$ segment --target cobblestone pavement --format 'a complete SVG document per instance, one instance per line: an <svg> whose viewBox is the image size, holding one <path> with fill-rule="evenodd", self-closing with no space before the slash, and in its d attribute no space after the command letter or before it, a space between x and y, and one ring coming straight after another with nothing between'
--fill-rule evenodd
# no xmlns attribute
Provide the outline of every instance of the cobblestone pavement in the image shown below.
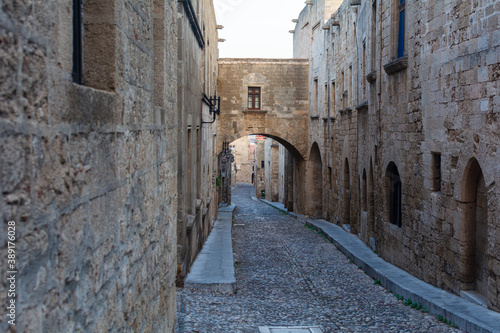
<svg viewBox="0 0 500 333"><path fill-rule="evenodd" d="M320 326L324 332L461 332L438 321L435 317L408 307L383 288L374 284L373 280L353 264L329 242L320 235L304 226L304 222L293 218L259 201L252 200L255 191L253 186L239 185L233 192L232 201L237 205L233 221L233 244L238 290L236 295L224 295L210 291L179 289L177 294L178 320L175 332L199 332L258 333L258 326Z"/></svg>

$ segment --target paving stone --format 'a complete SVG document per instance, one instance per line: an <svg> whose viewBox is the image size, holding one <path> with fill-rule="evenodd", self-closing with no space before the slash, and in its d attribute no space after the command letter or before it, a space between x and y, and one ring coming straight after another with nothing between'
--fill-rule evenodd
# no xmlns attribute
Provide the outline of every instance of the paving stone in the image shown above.
<svg viewBox="0 0 500 333"><path fill-rule="evenodd" d="M227 295L211 290L178 289L176 333L192 332L215 333L260 333L259 327L319 327L324 333L337 332L462 332L438 321L435 317L404 305L354 265L326 239L316 232L305 227L304 220L294 218L266 204L251 198L256 193L253 186L240 185L233 191L232 200L235 205L233 231L233 246L238 289L235 295Z"/></svg>

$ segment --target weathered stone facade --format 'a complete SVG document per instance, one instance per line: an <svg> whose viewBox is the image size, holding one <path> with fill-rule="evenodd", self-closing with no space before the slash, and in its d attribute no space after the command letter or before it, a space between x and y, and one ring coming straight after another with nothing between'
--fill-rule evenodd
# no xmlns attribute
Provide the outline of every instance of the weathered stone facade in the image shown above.
<svg viewBox="0 0 500 333"><path fill-rule="evenodd" d="M214 191L215 125L200 125L201 117L211 119L205 107L202 116L201 93L213 94L215 90L217 37L211 1L191 1L200 14L198 20L205 23L205 48L194 47L188 31L189 23L180 2L156 0L144 1L83 0L83 84L75 83L74 47L73 5L71 1L3 1L0 10L0 197L2 228L0 235L0 304L6 305L7 221L16 221L17 285L17 323L10 331L25 332L172 332L175 324L175 282L177 267L177 222L187 206L200 198L204 209ZM185 131L189 126L200 135L192 141L192 156L198 154L198 167L193 173L191 201L185 202L185 180L176 172L188 161ZM196 72L204 64L210 77L192 72L186 73L187 65L177 66L187 53ZM185 86L186 75L194 75L205 86ZM6 319L6 307L2 305L0 331L9 331ZM185 95L192 94L200 102L187 107ZM213 208L209 213L211 220L216 212ZM211 61L204 63L201 53Z"/></svg>
<svg viewBox="0 0 500 333"><path fill-rule="evenodd" d="M243 183L252 184L254 176L255 152L256 147L254 141L255 140L250 140L250 137L244 137L232 142L231 145L234 157L233 174L232 180L233 186L239 183Z"/></svg>
<svg viewBox="0 0 500 333"><path fill-rule="evenodd" d="M458 294L470 292L480 294L491 309L500 310L500 232L499 205L500 159L497 153L500 142L498 135L500 48L500 4L496 1L408 1L400 7L400 0L344 1L313 0L301 13L294 31L294 57L310 59L309 86L310 97L309 150L306 197L317 198L306 206L309 215L319 215L336 223L350 225L351 230L386 259L427 282Z"/></svg>
<svg viewBox="0 0 500 333"><path fill-rule="evenodd" d="M266 199L276 202L279 201L279 143L273 139L267 138L264 145L264 152L265 158L264 162L265 168L265 187Z"/></svg>
<svg viewBox="0 0 500 333"><path fill-rule="evenodd" d="M217 46L218 36L213 3L209 0L191 0L193 13L185 1L178 2L178 14L179 44L183 47L178 47L178 72L177 89L179 138L177 146L179 159L178 164L178 184L177 245L177 259L178 265L177 284L181 285L209 233L215 220L217 212L217 203L216 180L218 165L216 148L217 144L217 120L211 124L214 118L210 110L210 98L217 94Z"/></svg>
<svg viewBox="0 0 500 333"><path fill-rule="evenodd" d="M256 154L255 166L256 176L254 180L254 184L256 191L256 196L260 199L265 198L266 185L265 182L265 163L266 165L265 156L265 137L258 137L256 141Z"/></svg>
<svg viewBox="0 0 500 333"><path fill-rule="evenodd" d="M291 156L289 160L291 168L288 179L289 199L288 206L299 211L305 211L304 193L305 161L307 157L308 99L307 93L308 61L301 59L219 59L219 77L220 93L222 97L218 131L219 135L219 152L221 140L231 142L242 137L255 134L265 136L276 140L287 148ZM256 185L257 195L261 196L261 184L265 187L265 169L260 164L264 159L264 151L258 143L257 151ZM255 107L249 107L249 95L252 88L259 88L259 105ZM260 183L262 176L264 183Z"/></svg>

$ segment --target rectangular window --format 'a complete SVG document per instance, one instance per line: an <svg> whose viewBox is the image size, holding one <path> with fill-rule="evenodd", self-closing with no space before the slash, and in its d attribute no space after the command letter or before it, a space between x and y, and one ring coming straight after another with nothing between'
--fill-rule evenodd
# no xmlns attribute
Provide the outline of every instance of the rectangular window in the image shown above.
<svg viewBox="0 0 500 333"><path fill-rule="evenodd" d="M328 171L329 183L330 188L334 187L333 186L332 167L328 167Z"/></svg>
<svg viewBox="0 0 500 333"><path fill-rule="evenodd" d="M259 87L249 87L248 90L248 109L253 110L260 110L261 108L261 88Z"/></svg>
<svg viewBox="0 0 500 333"><path fill-rule="evenodd" d="M328 84L325 84L324 89L324 102L323 115L326 115L328 111Z"/></svg>
<svg viewBox="0 0 500 333"><path fill-rule="evenodd" d="M265 166L265 161L261 161L261 168L264 168Z"/></svg>
<svg viewBox="0 0 500 333"><path fill-rule="evenodd" d="M362 98L364 102L366 99L366 56L366 45L367 44L363 43L362 60L362 75L361 79L362 83Z"/></svg>
<svg viewBox="0 0 500 333"><path fill-rule="evenodd" d="M83 84L83 23L83 4L82 0L73 0L73 64L72 77L74 82L78 84Z"/></svg>
<svg viewBox="0 0 500 333"><path fill-rule="evenodd" d="M352 83L353 85L352 70L352 66L349 66L349 72L348 81L349 79L347 90L348 88L348 93L347 91L348 97L347 96L348 101L348 106L352 106L352 101L353 95L352 97L353 88Z"/></svg>
<svg viewBox="0 0 500 333"><path fill-rule="evenodd" d="M346 108L346 91L344 90L345 84L345 75L343 71L341 73L341 108L344 109Z"/></svg>
<svg viewBox="0 0 500 333"><path fill-rule="evenodd" d="M399 19L398 40L398 48L397 57L400 58L404 56L405 52L405 0L398 0L400 1L399 8Z"/></svg>
<svg viewBox="0 0 500 333"><path fill-rule="evenodd" d="M376 52L376 21L377 11L376 2L374 2L372 6L372 19L371 40L371 71L375 70L376 66L375 60Z"/></svg>
<svg viewBox="0 0 500 333"><path fill-rule="evenodd" d="M318 93L319 95L318 88L318 79L314 79L314 88L313 105L313 115L316 116L318 115Z"/></svg>
<svg viewBox="0 0 500 333"><path fill-rule="evenodd" d="M331 84L331 115L334 115L334 113L336 105L335 87L335 83L334 80Z"/></svg>
<svg viewBox="0 0 500 333"><path fill-rule="evenodd" d="M432 153L431 168L431 190L434 191L440 191L441 189L441 155L438 153Z"/></svg>

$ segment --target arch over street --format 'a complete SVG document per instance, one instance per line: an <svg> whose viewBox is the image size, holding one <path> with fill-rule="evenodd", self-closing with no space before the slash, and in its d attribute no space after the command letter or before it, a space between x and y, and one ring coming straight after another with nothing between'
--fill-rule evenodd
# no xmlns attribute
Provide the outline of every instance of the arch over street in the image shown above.
<svg viewBox="0 0 500 333"><path fill-rule="evenodd" d="M308 134L309 118L308 83L309 61L305 59L219 59L218 93L221 97L221 112L218 119L218 152L222 151L223 142L232 142L242 137L250 135L260 135L274 139L283 145L288 151L287 160L291 161L293 171L288 181L288 188L293 189L293 203L288 204L295 212L305 213L304 191L306 162L308 154Z"/></svg>

